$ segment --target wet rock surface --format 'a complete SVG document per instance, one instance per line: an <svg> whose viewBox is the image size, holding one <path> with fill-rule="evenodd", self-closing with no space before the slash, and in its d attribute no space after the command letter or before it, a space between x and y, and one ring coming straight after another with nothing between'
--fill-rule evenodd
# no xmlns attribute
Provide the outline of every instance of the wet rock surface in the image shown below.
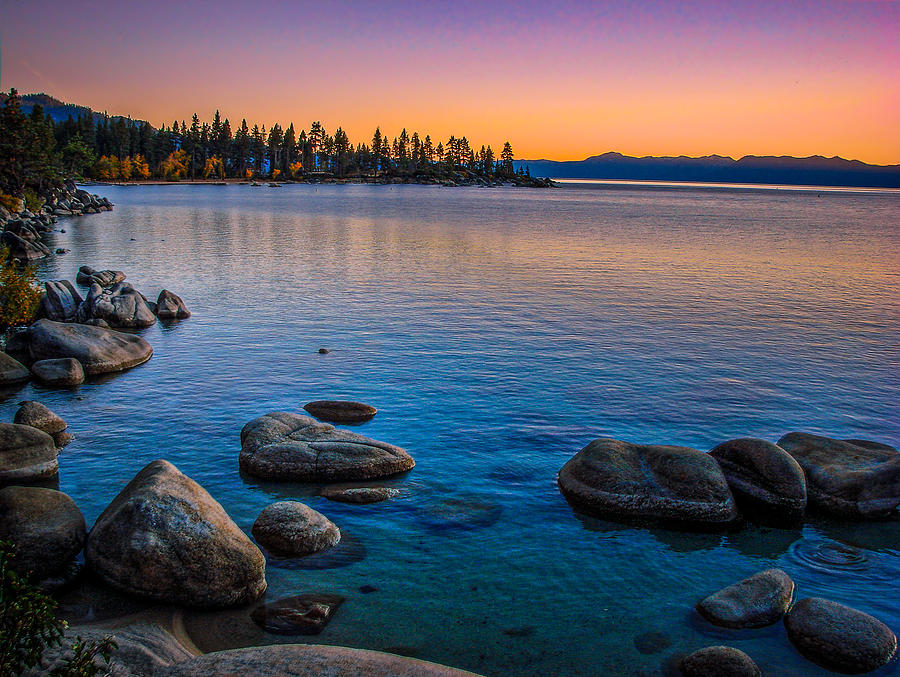
<svg viewBox="0 0 900 677"><path fill-rule="evenodd" d="M51 435L62 432L68 427L65 421L44 405L38 402L32 401L23 401L21 404L14 417L14 424L30 426Z"/></svg>
<svg viewBox="0 0 900 677"><path fill-rule="evenodd" d="M893 632L882 622L870 615L839 603L820 598L806 598L797 602L786 615L784 622L790 640L805 657L826 668L852 674L872 671L888 662L895 654L897 647L897 639Z"/></svg>
<svg viewBox="0 0 900 677"><path fill-rule="evenodd" d="M266 548L282 555L306 555L332 547L340 541L341 535L339 529L322 514L301 503L293 501L282 501L267 506L259 515L252 528L253 537Z"/></svg>
<svg viewBox="0 0 900 677"><path fill-rule="evenodd" d="M684 677L757 677L761 676L761 671L752 658L742 651L731 647L723 646L705 647L686 656L680 661L680 669Z"/></svg>
<svg viewBox="0 0 900 677"><path fill-rule="evenodd" d="M782 618L789 607L793 597L794 583L786 573L779 569L769 569L755 574L739 582L725 588L704 599L697 604L697 609L702 616L716 625L737 629L762 627L773 624Z"/></svg>
<svg viewBox="0 0 900 677"><path fill-rule="evenodd" d="M180 472L170 463L160 460L149 464L124 488L100 516L91 531L85 551L86 562L104 581L115 588L141 597L188 606L207 607L225 607L254 601L266 590L265 561L261 552L234 523L219 504L198 484Z"/></svg>
<svg viewBox="0 0 900 677"><path fill-rule="evenodd" d="M373 418L377 412L376 407L359 402L351 401L323 400L307 403L303 408L314 417L332 423L359 423L367 421Z"/></svg>
<svg viewBox="0 0 900 677"><path fill-rule="evenodd" d="M58 470L57 451L53 438L45 432L26 425L0 423L0 483L29 482L56 475Z"/></svg>
<svg viewBox="0 0 900 677"><path fill-rule="evenodd" d="M326 487L320 491L320 495L330 500L338 502L356 504L368 504L380 502L401 496L400 490L392 487Z"/></svg>
<svg viewBox="0 0 900 677"><path fill-rule="evenodd" d="M0 540L11 542L15 548L11 563L12 570L37 582L65 569L82 549L86 538L86 526L82 514L72 499L64 493L50 489L34 487L11 486L0 489Z"/></svg>
<svg viewBox="0 0 900 677"><path fill-rule="evenodd" d="M804 470L807 480L808 500L811 506L822 512L848 518L878 518L892 513L900 503L900 453L892 447L878 443L860 440L846 441L800 432L792 432L781 438L777 444L790 454Z"/></svg>
<svg viewBox="0 0 900 677"><path fill-rule="evenodd" d="M249 474L266 479L333 482L337 481L371 479L395 474L411 469L415 464L409 454L402 448L347 431L335 429L332 425L318 422L310 417L283 412L274 412L250 421L241 431L241 451L239 459L241 469Z"/></svg>
<svg viewBox="0 0 900 677"><path fill-rule="evenodd" d="M577 506L592 512L613 517L640 518L712 525L728 524L738 518L735 502L722 471L714 458L698 450L685 447L657 445L640 445L602 437L590 443L563 466L558 477L558 484L564 496Z"/></svg>
<svg viewBox="0 0 900 677"><path fill-rule="evenodd" d="M43 319L31 325L27 333L27 345L32 358L36 360L63 358L72 358L79 361L86 375L92 375L119 371L136 366L151 358L153 350L149 343L140 337L99 327L80 324L59 323Z"/></svg>
<svg viewBox="0 0 900 677"><path fill-rule="evenodd" d="M339 595L323 593L308 593L282 599L275 602L259 606L251 614L252 619L267 632L283 635L317 635L323 630L345 599Z"/></svg>

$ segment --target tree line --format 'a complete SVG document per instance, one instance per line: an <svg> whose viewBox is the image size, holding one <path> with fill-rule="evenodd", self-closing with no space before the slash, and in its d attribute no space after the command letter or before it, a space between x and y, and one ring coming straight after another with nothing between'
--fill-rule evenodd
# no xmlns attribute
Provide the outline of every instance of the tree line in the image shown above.
<svg viewBox="0 0 900 677"><path fill-rule="evenodd" d="M16 90L12 90L0 112L0 191L19 196L26 187L41 190L46 182L61 174L100 180L130 180L154 178L174 181L200 179L253 178L305 180L325 177L374 179L399 177L415 180L445 180L461 175L499 181L528 173L514 170L512 146L506 141L498 157L489 144L475 148L465 136L435 142L430 136L404 130L391 139L376 128L370 142L353 143L341 126L329 134L318 120L307 129L296 130L293 124L250 127L244 118L234 131L228 118L222 119L218 111L211 122L204 122L195 113L189 123L177 121L155 128L145 122L119 117L81 115L56 123L36 104L28 116L22 113Z"/></svg>

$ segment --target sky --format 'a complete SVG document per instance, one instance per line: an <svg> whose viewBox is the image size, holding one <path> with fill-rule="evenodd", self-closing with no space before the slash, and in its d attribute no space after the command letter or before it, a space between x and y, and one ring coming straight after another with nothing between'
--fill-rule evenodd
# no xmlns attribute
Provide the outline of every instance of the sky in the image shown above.
<svg viewBox="0 0 900 677"><path fill-rule="evenodd" d="M900 0L701 1L685 2L584 0L400 1L240 1L0 0L0 88L51 94L65 101L160 124L189 118L195 112L208 121L217 109L233 123L293 124L300 129L319 119L329 133L341 125L354 142L370 141L375 127L394 137L403 128L440 140L465 135L473 145L512 143L517 158L571 160L610 151L634 155L836 155L878 164L900 163Z"/></svg>

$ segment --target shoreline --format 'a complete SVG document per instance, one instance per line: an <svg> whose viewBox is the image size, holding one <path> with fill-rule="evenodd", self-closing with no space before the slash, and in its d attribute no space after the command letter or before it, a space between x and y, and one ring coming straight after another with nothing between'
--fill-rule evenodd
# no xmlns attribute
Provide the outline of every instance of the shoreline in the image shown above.
<svg viewBox="0 0 900 677"><path fill-rule="evenodd" d="M266 186L270 187L296 184L301 185L318 185L323 184L346 185L433 185L447 187L479 186L484 187L521 187L544 188L556 187L556 181L549 178L539 178L523 176L517 176L513 179L490 181L480 178L470 178L458 176L451 180L439 180L435 178L419 179L408 177L347 177L343 178L327 177L304 179L276 180L265 178L248 180L235 178L217 179L189 179L174 181L155 179L119 181L77 181L80 186L117 186L121 187L140 186L219 185L246 185L254 187Z"/></svg>

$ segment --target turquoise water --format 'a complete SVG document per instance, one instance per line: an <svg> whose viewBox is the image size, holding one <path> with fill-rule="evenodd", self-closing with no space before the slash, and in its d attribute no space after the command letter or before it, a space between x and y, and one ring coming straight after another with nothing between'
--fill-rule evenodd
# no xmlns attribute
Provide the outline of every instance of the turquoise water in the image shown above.
<svg viewBox="0 0 900 677"><path fill-rule="evenodd" d="M723 642L744 649L771 675L827 675L793 651L781 626L741 633L714 629L697 618L691 607L702 596L765 567L781 566L796 580L799 596L823 595L870 612L900 631L900 522L859 525L813 520L795 531L750 526L734 534L690 534L618 525L574 514L555 487L555 473L569 457L597 436L708 448L730 438L749 435L774 441L791 429L900 444L900 198L896 194L569 184L552 191L411 186L180 186L99 188L118 205L113 212L62 221L50 244L72 251L40 266L41 277L73 279L78 265L120 269L149 297L165 287L181 295L195 315L182 323L143 330L156 351L151 362L66 392L28 384L0 402L2 420L10 420L18 400L39 399L66 419L77 439L60 453L59 487L76 499L89 524L138 470L152 460L165 457L206 488L247 533L260 510L275 500L299 497L343 528L347 544L319 563L269 562L269 599L318 590L348 597L326 630L312 641L402 652L491 675L659 674L668 656ZM252 418L273 410L298 411L307 400L359 399L380 408L376 418L355 430L407 448L418 463L412 472L387 482L404 490L404 498L372 506L342 505L316 496L317 486L261 482L238 473L239 430ZM261 635L242 610L220 614L187 613L186 626L205 648L288 639ZM672 644L653 655L638 652L634 638L662 631ZM892 664L878 674L900 673Z"/></svg>

